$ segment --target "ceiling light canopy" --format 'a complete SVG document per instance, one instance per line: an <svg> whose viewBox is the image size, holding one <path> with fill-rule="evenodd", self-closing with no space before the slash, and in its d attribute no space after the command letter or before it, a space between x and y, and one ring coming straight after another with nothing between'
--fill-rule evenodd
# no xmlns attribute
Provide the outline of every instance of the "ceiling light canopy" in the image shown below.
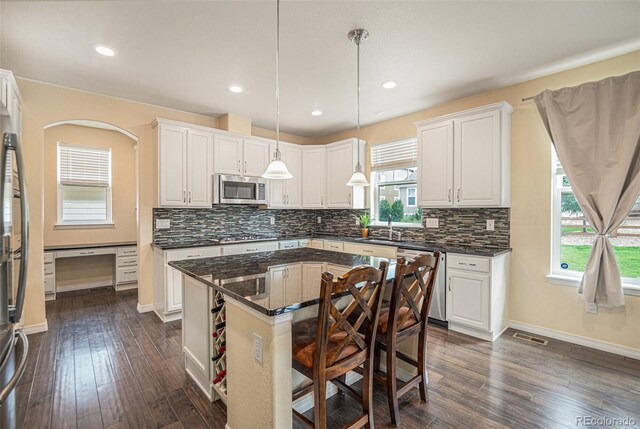
<svg viewBox="0 0 640 429"><path fill-rule="evenodd" d="M360 57L359 53L360 49L360 44L365 42L369 36L369 32L364 29L356 29L348 32L348 39L354 42L357 47L357 89L356 91L357 95L356 99L357 115L357 163L355 167L354 172L351 178L347 183L348 186L357 187L364 187L369 186L369 184L365 177L360 159Z"/></svg>
<svg viewBox="0 0 640 429"><path fill-rule="evenodd" d="M391 89L396 87L397 83L394 81L385 81L384 83L383 81L382 87L386 89Z"/></svg>
<svg viewBox="0 0 640 429"><path fill-rule="evenodd" d="M276 89L275 93L276 103L276 147L273 158L262 177L268 179L272 179L279 180L292 178L293 176L288 170L285 164L281 159L281 154L279 148L279 138L280 134L279 115L280 111L279 96L279 60L280 18L279 12L280 4L280 0L276 0L276 70Z"/></svg>
<svg viewBox="0 0 640 429"><path fill-rule="evenodd" d="M117 53L114 49L106 45L100 44L98 44L94 46L95 51L101 55L109 57L114 57Z"/></svg>
<svg viewBox="0 0 640 429"><path fill-rule="evenodd" d="M313 110L311 113L311 115L316 116L320 116L324 113L320 110Z"/></svg>
<svg viewBox="0 0 640 429"><path fill-rule="evenodd" d="M234 93L239 93L243 92L243 88L239 85L230 85L228 90Z"/></svg>

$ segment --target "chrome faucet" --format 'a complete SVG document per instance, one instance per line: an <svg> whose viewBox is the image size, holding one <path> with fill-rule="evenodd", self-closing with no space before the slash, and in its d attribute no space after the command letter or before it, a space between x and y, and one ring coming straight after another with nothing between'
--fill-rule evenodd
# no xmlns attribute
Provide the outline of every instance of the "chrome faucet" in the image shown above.
<svg viewBox="0 0 640 429"><path fill-rule="evenodd" d="M390 214L388 217L388 225L389 229L388 234L388 238L389 240L393 240L393 235L392 218Z"/></svg>

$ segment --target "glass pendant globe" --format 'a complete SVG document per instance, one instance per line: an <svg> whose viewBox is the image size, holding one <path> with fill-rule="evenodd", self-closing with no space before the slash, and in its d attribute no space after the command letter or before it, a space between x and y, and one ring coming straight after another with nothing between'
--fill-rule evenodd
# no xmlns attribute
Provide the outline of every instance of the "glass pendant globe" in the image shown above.
<svg viewBox="0 0 640 429"><path fill-rule="evenodd" d="M291 173L288 170L284 162L278 159L274 159L269 165L262 177L268 179L289 179L293 177Z"/></svg>
<svg viewBox="0 0 640 429"><path fill-rule="evenodd" d="M351 178L347 184L349 186L355 187L356 186L361 187L365 187L369 186L369 184L365 176L362 172L358 171L354 172Z"/></svg>

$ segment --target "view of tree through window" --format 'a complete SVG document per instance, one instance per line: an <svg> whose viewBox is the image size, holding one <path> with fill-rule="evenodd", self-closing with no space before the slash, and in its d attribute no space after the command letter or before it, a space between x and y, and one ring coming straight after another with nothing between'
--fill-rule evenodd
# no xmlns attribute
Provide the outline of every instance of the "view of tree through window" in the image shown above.
<svg viewBox="0 0 640 429"><path fill-rule="evenodd" d="M560 236L556 243L560 246L553 251L557 253L554 262L553 271L560 274L573 272L582 273L585 268L596 234L587 221L578 203L567 178L558 166L556 180L556 203L560 206L555 220L558 224L555 231L560 231ZM640 195L630 213L618 228L611 233L610 240L614 248L620 272L622 278L640 280Z"/></svg>
<svg viewBox="0 0 640 429"><path fill-rule="evenodd" d="M376 216L379 221L385 222L391 217L392 222L417 223L421 223L422 214L421 209L417 207L416 202L417 176L416 167L408 167L389 170L384 170L375 172L374 176L377 198L377 211Z"/></svg>

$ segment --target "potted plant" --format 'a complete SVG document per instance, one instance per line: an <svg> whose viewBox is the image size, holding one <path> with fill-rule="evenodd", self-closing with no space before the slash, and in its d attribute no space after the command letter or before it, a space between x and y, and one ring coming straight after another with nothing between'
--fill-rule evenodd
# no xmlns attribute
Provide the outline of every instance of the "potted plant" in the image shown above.
<svg viewBox="0 0 640 429"><path fill-rule="evenodd" d="M362 238L367 238L369 234L369 227L371 223L371 219L369 213L365 212L358 215L354 215L353 217L359 222L361 229L361 234Z"/></svg>

